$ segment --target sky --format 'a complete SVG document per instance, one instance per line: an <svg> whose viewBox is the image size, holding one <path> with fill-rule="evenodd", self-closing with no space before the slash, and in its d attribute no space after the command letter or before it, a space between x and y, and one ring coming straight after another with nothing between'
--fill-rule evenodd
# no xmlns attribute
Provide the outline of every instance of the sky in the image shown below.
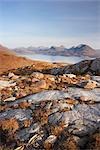
<svg viewBox="0 0 100 150"><path fill-rule="evenodd" d="M53 46L51 45L58 46L63 45L68 48L72 46L75 46L82 43L87 44L93 47L93 48L100 49L100 0L0 0L0 44L6 45L7 46L11 48L25 46L23 47L34 46Z"/></svg>

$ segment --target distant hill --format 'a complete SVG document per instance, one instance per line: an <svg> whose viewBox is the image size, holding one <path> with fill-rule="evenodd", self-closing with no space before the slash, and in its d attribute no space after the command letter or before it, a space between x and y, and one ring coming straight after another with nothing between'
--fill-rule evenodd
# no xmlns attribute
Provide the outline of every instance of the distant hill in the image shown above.
<svg viewBox="0 0 100 150"><path fill-rule="evenodd" d="M75 47L74 46L68 49L69 48L66 48L63 46L58 47L52 46L50 48L44 47L39 47L35 48L37 47L33 47L23 48L25 47L17 48L14 49L12 50L19 54L40 54L49 55L58 56L56 55L63 56L77 56L81 57L81 56L96 57L100 57L100 53L99 50L96 50L87 45L83 44L81 44Z"/></svg>

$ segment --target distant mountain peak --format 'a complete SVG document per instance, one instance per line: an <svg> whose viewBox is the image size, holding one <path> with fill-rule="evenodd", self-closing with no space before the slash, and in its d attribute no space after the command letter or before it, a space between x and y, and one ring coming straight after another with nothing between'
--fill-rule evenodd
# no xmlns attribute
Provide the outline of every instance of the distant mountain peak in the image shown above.
<svg viewBox="0 0 100 150"><path fill-rule="evenodd" d="M56 47L55 46L51 46L50 49L56 49Z"/></svg>
<svg viewBox="0 0 100 150"><path fill-rule="evenodd" d="M85 44L80 44L75 47L72 48L75 48L80 49L85 48L89 48L93 49L91 47Z"/></svg>
<svg viewBox="0 0 100 150"><path fill-rule="evenodd" d="M75 47L80 48L87 46L88 45L83 44L79 44L79 45Z"/></svg>

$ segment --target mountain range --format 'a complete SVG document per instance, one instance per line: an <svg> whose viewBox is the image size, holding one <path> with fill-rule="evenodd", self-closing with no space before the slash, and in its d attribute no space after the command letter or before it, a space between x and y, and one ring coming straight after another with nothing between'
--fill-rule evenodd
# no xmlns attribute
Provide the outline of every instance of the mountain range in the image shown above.
<svg viewBox="0 0 100 150"><path fill-rule="evenodd" d="M56 55L61 56L77 56L81 57L81 56L96 57L100 57L100 50L93 49L93 48L89 46L84 44L81 44L75 47L76 46L74 46L70 48L66 48L63 46L55 47L57 46L51 46L50 48L46 47L31 47L33 46L29 47L25 48L26 47L21 47L13 49L13 51L17 53L18 54L23 54L21 55L25 54L23 55L30 54L40 54L49 55L58 56Z"/></svg>

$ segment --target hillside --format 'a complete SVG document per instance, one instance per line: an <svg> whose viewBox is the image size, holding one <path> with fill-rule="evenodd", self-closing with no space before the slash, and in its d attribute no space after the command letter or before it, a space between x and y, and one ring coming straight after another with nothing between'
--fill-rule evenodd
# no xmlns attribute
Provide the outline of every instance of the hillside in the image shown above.
<svg viewBox="0 0 100 150"><path fill-rule="evenodd" d="M8 71L7 70L21 67L29 65L32 65L33 63L34 62L30 60L22 57L18 57L15 53L11 51L7 48L1 45L0 46L0 73L4 71Z"/></svg>

